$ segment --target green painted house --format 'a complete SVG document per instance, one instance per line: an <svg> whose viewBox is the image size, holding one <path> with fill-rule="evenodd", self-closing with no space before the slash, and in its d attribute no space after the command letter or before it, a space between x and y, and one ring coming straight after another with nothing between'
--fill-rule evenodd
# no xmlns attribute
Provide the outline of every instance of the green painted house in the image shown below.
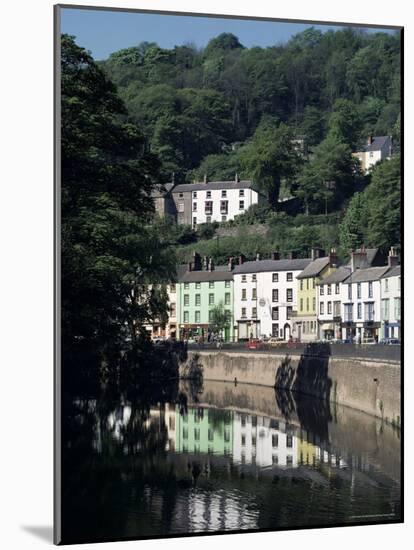
<svg viewBox="0 0 414 550"><path fill-rule="evenodd" d="M206 340L211 329L212 311L216 306L221 305L224 309L228 322L221 335L225 341L232 341L234 336L233 291L233 276L231 263L227 266L214 266L211 260L204 270L196 260L195 264L190 264L189 269L180 278L177 290L178 333L180 339L192 339L200 337Z"/></svg>

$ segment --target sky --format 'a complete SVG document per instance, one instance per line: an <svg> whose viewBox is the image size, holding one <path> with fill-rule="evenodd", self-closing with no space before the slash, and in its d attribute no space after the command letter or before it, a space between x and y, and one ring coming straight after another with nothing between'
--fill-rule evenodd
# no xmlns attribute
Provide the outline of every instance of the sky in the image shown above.
<svg viewBox="0 0 414 550"><path fill-rule="evenodd" d="M198 17L151 14L144 13L89 10L62 8L61 28L62 32L75 36L77 44L91 51L93 57L97 60L105 59L112 53L121 49L137 45L142 41L156 42L160 47L169 48L187 43L193 43L198 47L205 47L209 40L223 32L230 32L236 35L245 47L259 46L264 47L286 42L292 36L312 26L323 31L330 29L335 30L341 28L330 25L317 25L281 22Z"/></svg>

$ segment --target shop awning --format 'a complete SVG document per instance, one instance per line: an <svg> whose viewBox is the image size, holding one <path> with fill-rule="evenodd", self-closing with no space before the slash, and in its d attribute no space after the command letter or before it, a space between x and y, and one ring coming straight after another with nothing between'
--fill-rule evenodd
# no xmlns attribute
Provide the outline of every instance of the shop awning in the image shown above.
<svg viewBox="0 0 414 550"><path fill-rule="evenodd" d="M332 332L335 328L334 324L332 323L324 323L321 325L321 329L324 330L332 330Z"/></svg>

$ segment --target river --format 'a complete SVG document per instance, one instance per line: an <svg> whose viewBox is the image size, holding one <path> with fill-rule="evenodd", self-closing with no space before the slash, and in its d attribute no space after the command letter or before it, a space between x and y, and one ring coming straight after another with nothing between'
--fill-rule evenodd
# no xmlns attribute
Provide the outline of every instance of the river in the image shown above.
<svg viewBox="0 0 414 550"><path fill-rule="evenodd" d="M199 394L182 382L174 402L148 404L139 399L128 399L124 397L78 398L73 400L64 407L62 502L62 542L87 542L197 533L321 526L400 520L400 432L378 419L346 407L336 407L317 400L258 386L205 381Z"/></svg>

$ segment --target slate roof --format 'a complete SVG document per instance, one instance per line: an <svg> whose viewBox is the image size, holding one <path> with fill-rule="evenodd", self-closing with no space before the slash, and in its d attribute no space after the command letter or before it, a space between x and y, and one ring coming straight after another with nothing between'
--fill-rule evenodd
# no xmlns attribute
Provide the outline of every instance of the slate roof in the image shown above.
<svg viewBox="0 0 414 550"><path fill-rule="evenodd" d="M373 136L371 145L367 143L359 150L365 152L376 151L381 150L386 144L389 148L391 144L391 137L389 136Z"/></svg>
<svg viewBox="0 0 414 550"><path fill-rule="evenodd" d="M331 273L321 281L317 283L317 285L330 284L338 283L342 282L347 278L350 276L351 272L350 268L346 266L341 266Z"/></svg>
<svg viewBox="0 0 414 550"><path fill-rule="evenodd" d="M401 275L401 267L399 264L398 266L394 266L389 268L389 269L382 277L382 278L386 278L390 277L399 276Z"/></svg>
<svg viewBox="0 0 414 550"><path fill-rule="evenodd" d="M168 183L164 184L160 184L154 187L154 188L151 192L151 196L154 197L162 197L166 195L174 186L174 184L172 183Z"/></svg>
<svg viewBox="0 0 414 550"><path fill-rule="evenodd" d="M345 281L347 284L351 283L366 282L379 280L389 268L387 265L382 267L372 267L364 269L359 269L352 273Z"/></svg>
<svg viewBox="0 0 414 550"><path fill-rule="evenodd" d="M233 189L241 189L250 188L253 186L253 182L250 180L245 180L243 181L221 181L209 182L205 183L203 182L187 184L181 184L176 186L172 191L174 194L178 192L188 192L208 190Z"/></svg>
<svg viewBox="0 0 414 550"><path fill-rule="evenodd" d="M318 258L312 261L296 278L298 279L302 279L310 277L314 277L318 276L323 269L329 265L329 257L321 257L323 258Z"/></svg>
<svg viewBox="0 0 414 550"><path fill-rule="evenodd" d="M378 253L379 248L366 248L365 251L367 255L367 262L369 266L373 266L372 265L375 260ZM345 265L350 266L351 266L351 258L347 264ZM356 249L355 252L361 252L361 249Z"/></svg>
<svg viewBox="0 0 414 550"><path fill-rule="evenodd" d="M248 261L235 267L233 271L234 274L242 274L264 272L293 271L303 270L313 261L309 258L303 259L294 259L270 260L270 259L255 261Z"/></svg>
<svg viewBox="0 0 414 550"><path fill-rule="evenodd" d="M212 271L203 270L193 271L186 271L180 278L180 282L199 282L222 281L233 280L233 272L228 270L228 266L218 266Z"/></svg>

